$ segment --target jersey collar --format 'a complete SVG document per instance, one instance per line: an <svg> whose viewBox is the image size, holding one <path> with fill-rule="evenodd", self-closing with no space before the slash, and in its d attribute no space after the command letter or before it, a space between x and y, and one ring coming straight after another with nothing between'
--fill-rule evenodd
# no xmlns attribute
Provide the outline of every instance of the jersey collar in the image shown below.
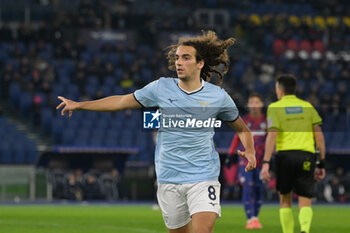
<svg viewBox="0 0 350 233"><path fill-rule="evenodd" d="M194 94L200 91L204 88L204 83L205 83L203 79L201 79L201 87L196 90L189 92L181 88L178 83L178 80L174 79L176 84L181 91L188 95Z"/></svg>
<svg viewBox="0 0 350 233"><path fill-rule="evenodd" d="M296 98L296 95L286 95L284 96L280 99L284 99L284 98L288 99L292 98Z"/></svg>

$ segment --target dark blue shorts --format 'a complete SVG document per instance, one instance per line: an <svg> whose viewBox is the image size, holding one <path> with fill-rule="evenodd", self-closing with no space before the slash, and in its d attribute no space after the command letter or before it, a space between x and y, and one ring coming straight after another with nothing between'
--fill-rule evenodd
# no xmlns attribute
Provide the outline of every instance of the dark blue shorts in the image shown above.
<svg viewBox="0 0 350 233"><path fill-rule="evenodd" d="M248 172L245 172L245 168L244 166L240 166L239 169L239 178L242 185L262 185L262 181L260 178L261 167L254 169Z"/></svg>

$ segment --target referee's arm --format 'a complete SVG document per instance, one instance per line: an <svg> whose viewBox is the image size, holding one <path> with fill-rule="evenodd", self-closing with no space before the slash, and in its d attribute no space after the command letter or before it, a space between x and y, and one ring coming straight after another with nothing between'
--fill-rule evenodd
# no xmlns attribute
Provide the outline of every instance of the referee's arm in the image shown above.
<svg viewBox="0 0 350 233"><path fill-rule="evenodd" d="M324 166L325 154L325 142L322 130L320 126L318 125L314 125L313 128L314 135L317 149L319 150L319 154L320 156L319 158L322 164L316 168L315 173L315 180L319 181L323 179L325 177L326 173Z"/></svg>
<svg viewBox="0 0 350 233"><path fill-rule="evenodd" d="M276 129L270 129L268 133L266 138L265 147L264 157L263 162L263 166L261 172L261 179L265 181L269 181L271 177L270 178L269 168L271 157L274 150L275 145L276 141L277 133L278 135L278 130Z"/></svg>

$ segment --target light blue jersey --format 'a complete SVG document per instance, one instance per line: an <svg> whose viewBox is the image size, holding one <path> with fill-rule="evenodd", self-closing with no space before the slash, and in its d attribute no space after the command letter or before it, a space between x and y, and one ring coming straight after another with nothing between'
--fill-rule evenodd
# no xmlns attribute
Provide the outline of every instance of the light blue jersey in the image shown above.
<svg viewBox="0 0 350 233"><path fill-rule="evenodd" d="M225 90L220 87L204 81L202 81L202 88L194 92L188 93L181 89L178 85L179 79L171 78L160 78L160 79L150 83L143 88L134 92L135 99L145 107L158 107L161 113L162 125L158 132L157 144L155 154L155 164L158 183L172 183L179 184L192 183L204 181L217 181L220 170L220 162L218 154L215 150L213 141L214 131L213 126L218 123L217 119L225 121L235 121L239 115L237 107Z"/></svg>

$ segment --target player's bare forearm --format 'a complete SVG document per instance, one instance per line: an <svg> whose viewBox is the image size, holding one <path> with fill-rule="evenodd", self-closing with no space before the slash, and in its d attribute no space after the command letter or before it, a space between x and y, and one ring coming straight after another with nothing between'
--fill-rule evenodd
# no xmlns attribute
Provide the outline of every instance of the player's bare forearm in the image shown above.
<svg viewBox="0 0 350 233"><path fill-rule="evenodd" d="M239 117L238 119L233 122L228 123L237 133L239 138L243 145L245 149L245 151L238 151L238 154L243 157L245 157L248 161L248 163L245 169L246 172L250 171L256 167L256 163L255 152L253 135L242 119Z"/></svg>
<svg viewBox="0 0 350 233"><path fill-rule="evenodd" d="M240 116L236 121L228 123L236 132L237 133L240 140L246 150L254 151L255 152L254 144L254 140L252 134L250 130L243 121Z"/></svg>
<svg viewBox="0 0 350 233"><path fill-rule="evenodd" d="M318 125L314 125L316 126L313 126L314 135L317 149L319 150L320 158L320 160L325 159L325 142L323 133L321 127Z"/></svg>
<svg viewBox="0 0 350 233"><path fill-rule="evenodd" d="M278 131L274 129L272 129L268 132L265 143L265 147L264 160L266 161L270 161L273 153L276 141L276 136L277 138Z"/></svg>
<svg viewBox="0 0 350 233"><path fill-rule="evenodd" d="M58 105L56 109L62 109L61 115L64 116L68 112L70 117L73 111L79 110L102 111L116 111L134 108L138 108L142 106L138 102L132 94L127 94L129 95L112 96L93 101L77 102L70 100L60 96L58 97L62 102Z"/></svg>
<svg viewBox="0 0 350 233"><path fill-rule="evenodd" d="M116 111L128 109L141 107L141 106L135 99L132 93L127 95L119 95L111 96L97 100L91 101L80 102L79 106L79 110L101 111Z"/></svg>

